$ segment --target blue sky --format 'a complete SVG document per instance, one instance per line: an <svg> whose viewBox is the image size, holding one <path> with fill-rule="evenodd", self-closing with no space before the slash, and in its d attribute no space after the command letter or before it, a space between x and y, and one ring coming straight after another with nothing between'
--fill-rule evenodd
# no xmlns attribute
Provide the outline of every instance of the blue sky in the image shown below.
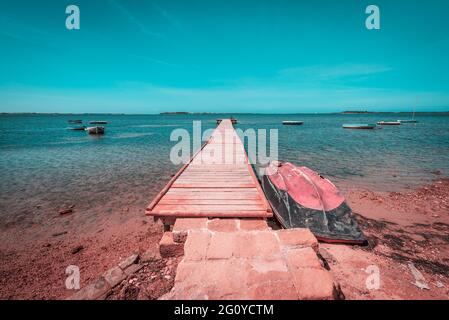
<svg viewBox="0 0 449 320"><path fill-rule="evenodd" d="M0 8L0 112L78 112L155 113L167 111L292 113L301 112L331 112L347 110L398 111L449 111L449 0L409 1L317 0L313 1L185 0L181 1L129 0L1 0ZM79 5L81 12L81 30L70 31L65 28L65 7L70 4ZM379 5L381 12L381 31L365 29L365 8L370 4Z"/></svg>

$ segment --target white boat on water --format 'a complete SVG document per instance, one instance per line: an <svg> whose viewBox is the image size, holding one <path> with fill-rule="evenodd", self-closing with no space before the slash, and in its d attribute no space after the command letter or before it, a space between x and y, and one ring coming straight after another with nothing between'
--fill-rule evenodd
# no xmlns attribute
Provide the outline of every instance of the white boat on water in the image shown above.
<svg viewBox="0 0 449 320"><path fill-rule="evenodd" d="M283 125L303 125L304 122L302 121L283 121L283 123L282 121Z"/></svg>
<svg viewBox="0 0 449 320"><path fill-rule="evenodd" d="M90 121L89 124L108 124L108 122L106 121Z"/></svg>
<svg viewBox="0 0 449 320"><path fill-rule="evenodd" d="M105 129L104 127L96 126L94 127L89 127L85 129L89 134L94 135L103 135L105 133Z"/></svg>
<svg viewBox="0 0 449 320"><path fill-rule="evenodd" d="M378 124L376 125L389 126L401 125L401 121L380 121L376 123Z"/></svg>

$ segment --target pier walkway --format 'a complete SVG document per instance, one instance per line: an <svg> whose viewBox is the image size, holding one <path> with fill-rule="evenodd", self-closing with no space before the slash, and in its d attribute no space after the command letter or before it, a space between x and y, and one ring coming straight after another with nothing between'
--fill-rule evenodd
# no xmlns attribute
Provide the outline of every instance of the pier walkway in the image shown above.
<svg viewBox="0 0 449 320"><path fill-rule="evenodd" d="M217 217L221 218L230 217L257 217L266 218L272 216L272 212L259 183L248 160L243 144L233 127L230 119L221 121L207 142L192 158L189 163L185 164L181 169L151 203L147 209L147 214L165 219L169 218L190 217Z"/></svg>

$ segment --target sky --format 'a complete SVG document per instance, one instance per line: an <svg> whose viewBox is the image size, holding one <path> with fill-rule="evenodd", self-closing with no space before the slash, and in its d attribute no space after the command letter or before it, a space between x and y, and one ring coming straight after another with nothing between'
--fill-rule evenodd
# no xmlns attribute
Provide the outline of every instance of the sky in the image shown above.
<svg viewBox="0 0 449 320"><path fill-rule="evenodd" d="M180 111L196 112L311 113L339 112L347 110L394 111L449 111L449 1L445 0L386 0L311 0L307 1L265 0L178 0L1 0L0 5L0 112L119 113L144 114ZM366 7L375 3L380 9L381 30L369 30L365 27ZM65 8L72 3L80 8L80 30L67 30Z"/></svg>

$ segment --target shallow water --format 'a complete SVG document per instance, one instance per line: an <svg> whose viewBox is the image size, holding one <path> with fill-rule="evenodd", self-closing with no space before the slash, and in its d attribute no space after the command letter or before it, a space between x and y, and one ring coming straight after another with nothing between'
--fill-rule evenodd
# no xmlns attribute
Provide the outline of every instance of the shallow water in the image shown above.
<svg viewBox="0 0 449 320"><path fill-rule="evenodd" d="M215 119L230 115L151 115L143 116L121 115L0 115L0 216L12 215L20 218L33 215L36 207L57 208L67 204L75 204L84 211L101 206L105 209L85 216L87 221L97 219L95 215L106 214L122 206L145 207L180 167L169 162L170 149L177 143L170 141L170 133L178 127L192 131L192 120L202 120L202 129L215 128ZM376 115L236 115L239 121L238 129L279 129L279 159L307 166L329 177L340 187L358 186L380 191L398 191L419 186L437 177L431 172L440 171L442 175L449 175L449 116L417 116L419 123L384 128L380 130L342 130L342 123L374 123L380 120L396 120L408 116ZM107 120L106 135L101 137L93 137L81 132L67 130L69 119L98 120ZM282 126L282 120L300 120L305 122L303 126Z"/></svg>

